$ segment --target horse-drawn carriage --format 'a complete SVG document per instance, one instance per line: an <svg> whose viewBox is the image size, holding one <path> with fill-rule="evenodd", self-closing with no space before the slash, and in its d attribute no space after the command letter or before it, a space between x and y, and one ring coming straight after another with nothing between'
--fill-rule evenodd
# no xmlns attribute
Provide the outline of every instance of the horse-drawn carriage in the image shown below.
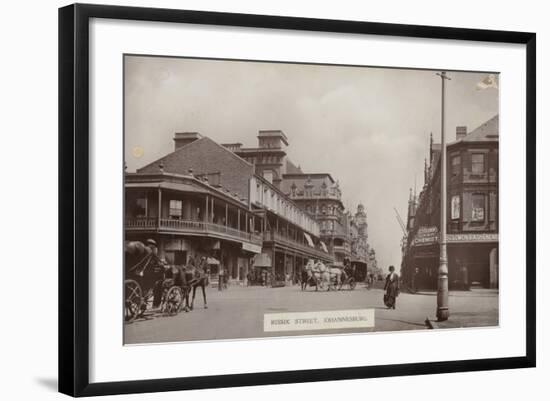
<svg viewBox="0 0 550 401"><path fill-rule="evenodd" d="M336 290L340 290L345 286L350 290L354 290L356 286L356 281L354 271L349 265L344 267L336 265L328 266L321 262L314 263L313 260L309 260L302 273L302 282L301 286L302 290L306 290L308 286L314 286L316 291L320 288L329 291L332 289Z"/></svg>
<svg viewBox="0 0 550 401"><path fill-rule="evenodd" d="M166 266L157 256L155 250L155 244L153 240L148 240L147 246L139 241L126 241L125 246L125 292L125 321L130 322L143 315L145 311L159 308L161 312L170 315L177 314L183 302L184 292L181 286L176 285L174 278L166 277Z"/></svg>
<svg viewBox="0 0 550 401"><path fill-rule="evenodd" d="M143 315L145 311L156 309L166 315L175 315L181 310L189 311L193 309L197 286L202 288L204 307L207 308L205 288L209 282L204 266L196 267L193 261L186 266L169 266L161 261L156 254L156 243L152 240L148 240L146 245L138 241L130 241L125 243L126 264L125 277L125 321L130 322ZM189 305L189 296L193 289L191 302Z"/></svg>

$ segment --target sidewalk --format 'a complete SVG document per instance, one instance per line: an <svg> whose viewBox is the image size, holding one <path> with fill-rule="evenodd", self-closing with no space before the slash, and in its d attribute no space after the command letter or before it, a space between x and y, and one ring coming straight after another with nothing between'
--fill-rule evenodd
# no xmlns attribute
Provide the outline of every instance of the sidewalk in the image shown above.
<svg viewBox="0 0 550 401"><path fill-rule="evenodd" d="M477 327L498 326L499 322L499 291L495 289L473 289L470 291L449 291L449 319L446 321L438 322L435 315L435 309L432 315L427 316L426 323L429 328L435 329L456 328ZM437 291L430 292L424 291L414 295L437 297Z"/></svg>

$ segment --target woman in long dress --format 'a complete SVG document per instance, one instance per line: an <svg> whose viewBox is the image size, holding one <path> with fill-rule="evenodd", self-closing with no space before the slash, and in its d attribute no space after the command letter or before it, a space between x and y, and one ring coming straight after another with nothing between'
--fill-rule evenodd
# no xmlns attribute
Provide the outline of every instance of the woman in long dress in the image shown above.
<svg viewBox="0 0 550 401"><path fill-rule="evenodd" d="M394 266L390 266L389 269L390 273L387 275L384 288L385 291L384 300L385 305L390 309L395 309L396 299L399 294L399 276L395 272Z"/></svg>

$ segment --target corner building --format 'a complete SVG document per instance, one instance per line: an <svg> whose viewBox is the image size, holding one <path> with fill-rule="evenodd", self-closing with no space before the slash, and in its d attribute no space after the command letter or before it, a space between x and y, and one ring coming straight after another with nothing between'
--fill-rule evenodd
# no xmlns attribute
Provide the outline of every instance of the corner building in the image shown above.
<svg viewBox="0 0 550 401"><path fill-rule="evenodd" d="M209 138L193 132L176 133L174 140L175 146L174 151L132 173L125 173L125 239L144 241L149 238L155 239L158 245L160 257L166 259L169 264L187 264L190 258L208 257L211 264L212 281L216 281L220 264L226 270L230 281L244 283L250 271L255 268L268 271L273 279L284 283L288 273L291 277L309 258L322 260L330 264L334 258L321 246L319 225L279 189L277 180L256 174L255 166L232 151ZM269 163L278 166L273 153L269 153Z"/></svg>
<svg viewBox="0 0 550 401"><path fill-rule="evenodd" d="M457 127L455 141L447 145L447 208L448 212L446 217L449 279L449 288L456 289L473 287L498 288L499 278L499 212L498 188L499 174L499 119L497 115L469 133L466 127ZM418 197L411 193L408 204L407 237L403 247L402 276L407 283L414 283L420 288L437 289L439 260L440 198L441 192L440 181L440 166L441 144L435 144L430 137L430 161L425 163L424 186Z"/></svg>

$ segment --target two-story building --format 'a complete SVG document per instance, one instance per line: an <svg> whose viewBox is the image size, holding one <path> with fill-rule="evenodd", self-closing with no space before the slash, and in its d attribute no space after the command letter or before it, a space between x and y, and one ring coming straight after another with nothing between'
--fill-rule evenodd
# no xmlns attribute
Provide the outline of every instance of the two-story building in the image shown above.
<svg viewBox="0 0 550 401"><path fill-rule="evenodd" d="M456 140L446 146L448 164L447 169L447 243L449 278L449 288L463 288L466 281L470 285L491 288L498 288L498 222L499 120L497 115L469 133L465 127L457 127ZM417 286L436 289L439 263L440 195L440 165L441 145L436 145L430 139L430 162L425 164L424 186L418 197L410 196L409 203L407 225L408 232L401 275L405 281L412 282L414 276Z"/></svg>
<svg viewBox="0 0 550 401"><path fill-rule="evenodd" d="M268 269L274 278L291 274L309 259L318 259L331 263L332 257L321 247L317 222L305 213L274 184L265 178L256 174L254 166L225 147L197 133L177 133L175 137L175 151L125 176L125 240L145 240L151 238L157 242L160 256L171 264L185 264L192 258L208 257L211 264L211 272L214 278L221 264L232 281L245 281L250 268Z"/></svg>

